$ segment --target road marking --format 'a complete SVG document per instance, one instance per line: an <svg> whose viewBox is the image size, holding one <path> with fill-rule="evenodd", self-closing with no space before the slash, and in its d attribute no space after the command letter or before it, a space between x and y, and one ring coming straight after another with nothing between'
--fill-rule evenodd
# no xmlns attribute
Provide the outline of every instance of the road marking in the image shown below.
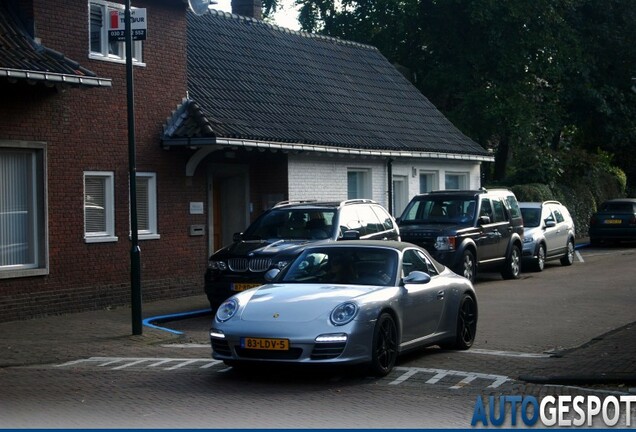
<svg viewBox="0 0 636 432"><path fill-rule="evenodd" d="M77 365L81 363L96 363L98 367L104 367L113 366L111 370L120 370L141 364L148 363L145 367L149 367L156 368L162 365L171 365L162 369L165 370L174 370L196 363L204 363L198 368L203 369L209 368L223 362L219 360L211 360L208 358L172 358L118 357L90 357L90 358L71 361L61 364L55 366L58 367L67 367Z"/></svg>
<svg viewBox="0 0 636 432"><path fill-rule="evenodd" d="M182 344L164 344L160 345L161 347L168 348L179 348L183 349L198 348L202 348L211 349L211 345L210 343L206 344L190 343L186 343Z"/></svg>
<svg viewBox="0 0 636 432"><path fill-rule="evenodd" d="M476 379L482 379L492 381L488 388L497 388L506 382L513 379L502 375L486 374L480 373L438 369L411 367L396 367L395 370L405 372L399 377L388 384L391 385L398 385L403 383L418 373L429 374L433 374L433 377L426 381L426 384L435 384L445 377L464 377L449 389L460 389L471 383Z"/></svg>
<svg viewBox="0 0 636 432"><path fill-rule="evenodd" d="M548 358L552 357L552 354L544 353L527 353L521 352L501 351L497 350L475 349L469 349L471 350L460 351L456 351L457 353L472 354L476 354L498 356L505 357L528 358Z"/></svg>
<svg viewBox="0 0 636 432"><path fill-rule="evenodd" d="M470 374L472 375L467 376L459 382L454 386L450 387L452 389L460 389L468 385L477 378L477 376Z"/></svg>
<svg viewBox="0 0 636 432"><path fill-rule="evenodd" d="M575 253L579 261L583 263L585 262L582 256L579 251L575 251Z"/></svg>
<svg viewBox="0 0 636 432"><path fill-rule="evenodd" d="M124 370L139 366L150 369L158 369L166 371L172 371L194 365L199 369L207 369L219 365L223 366L223 361L206 358L165 358L143 357L91 357L66 362L54 366L60 368L81 365L91 365L101 368L108 368L112 370ZM491 382L486 388L496 389L508 381L513 380L506 376L471 372L413 367L395 367L394 371L401 374L387 385L398 385L403 383L418 374L426 374L431 376L422 383L431 385L438 384L443 381L455 380L454 384L448 387L452 389L461 389L472 384L477 379L487 380ZM224 367L216 370L217 373L224 373L230 371L232 367Z"/></svg>

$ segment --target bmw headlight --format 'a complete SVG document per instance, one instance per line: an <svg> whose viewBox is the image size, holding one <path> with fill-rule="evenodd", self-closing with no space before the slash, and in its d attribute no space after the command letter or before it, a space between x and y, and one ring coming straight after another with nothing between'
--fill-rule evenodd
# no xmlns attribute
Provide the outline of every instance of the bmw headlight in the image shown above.
<svg viewBox="0 0 636 432"><path fill-rule="evenodd" d="M438 236L434 245L437 250L444 251L451 251L455 250L456 246L456 236Z"/></svg>
<svg viewBox="0 0 636 432"><path fill-rule="evenodd" d="M230 319L235 315L238 310L239 305L237 299L229 299L221 304L217 311L216 316L217 321L224 322Z"/></svg>
<svg viewBox="0 0 636 432"><path fill-rule="evenodd" d="M210 260L208 264L208 267L213 270L225 270L227 269L227 265L224 261L220 261Z"/></svg>
<svg viewBox="0 0 636 432"><path fill-rule="evenodd" d="M346 302L337 306L331 313L330 318L331 322L335 325L344 325L348 323L353 320L357 313L358 309L357 305L352 302Z"/></svg>

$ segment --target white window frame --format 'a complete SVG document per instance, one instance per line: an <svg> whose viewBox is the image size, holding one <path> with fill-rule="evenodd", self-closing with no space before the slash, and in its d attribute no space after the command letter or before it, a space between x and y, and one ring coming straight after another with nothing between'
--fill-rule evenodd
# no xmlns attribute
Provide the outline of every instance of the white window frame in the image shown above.
<svg viewBox="0 0 636 432"><path fill-rule="evenodd" d="M160 237L157 226L157 198L156 177L156 173L148 172L137 172L137 190L139 190L140 179L144 179L147 180L148 192L147 200L148 218L147 224L149 228L144 230L138 229L138 238L141 240L146 240L159 239ZM138 209L137 213L138 219L138 227L139 225L139 221L140 211L139 213L140 198L138 193L137 198L137 205Z"/></svg>
<svg viewBox="0 0 636 432"><path fill-rule="evenodd" d="M114 173L109 171L86 171L84 174L84 192L83 196L84 208L84 239L86 243L92 243L115 242L119 240L115 233L115 215L114 192ZM93 178L101 178L104 182L105 231L95 232L86 232L86 214L85 210L86 200L86 179L90 177Z"/></svg>
<svg viewBox="0 0 636 432"><path fill-rule="evenodd" d="M420 170L418 178L418 187L419 193L425 193L433 191L439 189L438 182L439 172L435 171ZM421 176L425 176L431 179L431 184L429 190L422 190L421 185Z"/></svg>
<svg viewBox="0 0 636 432"><path fill-rule="evenodd" d="M88 0L88 37L89 59L100 60L118 63L125 63L126 59L125 42L118 42L121 55L111 54L109 52L108 30L109 10L125 10L124 4L115 3L103 0ZM99 52L93 50L92 42L91 19L91 8L94 4L102 9L102 24L100 34L101 47ZM146 66L143 62L143 41L133 41L132 47L133 63L138 66Z"/></svg>
<svg viewBox="0 0 636 432"><path fill-rule="evenodd" d="M463 190L469 189L468 182L469 177L469 173L465 172L460 172L446 171L445 176L445 190ZM458 188L456 189L455 188L449 189L447 186L447 184L449 177L458 177Z"/></svg>
<svg viewBox="0 0 636 432"><path fill-rule="evenodd" d="M5 149L31 153L30 162L30 170L31 176L26 185L27 201L29 210L32 214L29 220L30 233L29 240L31 249L29 262L14 264L0 265L0 279L37 276L49 274L48 250L47 175L46 167L47 147L45 142L16 141L10 140L6 141L0 140L0 150ZM9 183L12 179L4 177L0 171L0 182ZM4 210L0 206L0 216ZM8 224L5 228L13 229ZM0 247L4 246L0 242Z"/></svg>
<svg viewBox="0 0 636 432"><path fill-rule="evenodd" d="M371 170L363 168L347 168L347 199L361 199L365 198L370 199L372 198L371 177ZM355 174L357 178L356 185L356 189L354 192L354 196L352 196L352 191L349 187L349 174Z"/></svg>

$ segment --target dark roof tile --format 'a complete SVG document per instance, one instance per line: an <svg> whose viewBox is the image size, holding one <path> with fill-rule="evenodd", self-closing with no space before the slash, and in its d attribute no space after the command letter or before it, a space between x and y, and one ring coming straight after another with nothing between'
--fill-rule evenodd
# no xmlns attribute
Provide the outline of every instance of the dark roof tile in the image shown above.
<svg viewBox="0 0 636 432"><path fill-rule="evenodd" d="M111 80L97 77L95 73L81 66L77 62L67 58L61 53L37 43L33 39L26 30L15 13L6 2L0 2L0 77L6 77L10 79L25 79L75 85L100 86L111 86Z"/></svg>
<svg viewBox="0 0 636 432"><path fill-rule="evenodd" d="M196 111L201 115L184 120L179 127L166 127L165 140L198 137L233 138L362 149L456 153L484 156L488 154L482 147L463 134L447 119L374 47L309 33L292 31L261 22L221 12L214 12L203 16L188 15L188 85L190 101L184 104L189 115Z"/></svg>

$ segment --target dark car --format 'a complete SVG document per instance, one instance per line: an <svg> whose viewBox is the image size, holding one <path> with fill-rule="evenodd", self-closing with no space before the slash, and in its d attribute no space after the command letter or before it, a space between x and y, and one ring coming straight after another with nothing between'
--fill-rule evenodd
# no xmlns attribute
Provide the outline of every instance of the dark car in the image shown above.
<svg viewBox="0 0 636 432"><path fill-rule="evenodd" d="M307 244L322 240L335 241L343 239L400 240L399 229L393 217L377 202L366 199L356 199L337 202L319 202L313 201L281 202L262 214L242 233L234 234L233 243L217 251L210 257L205 277L205 291L212 309L216 310L220 304L233 294L265 283L264 273L271 268L283 268L297 256Z"/></svg>
<svg viewBox="0 0 636 432"><path fill-rule="evenodd" d="M603 202L596 212L592 216L590 220L589 235L591 244L596 245L606 241L636 241L636 198L625 198L621 199L614 199Z"/></svg>
<svg viewBox="0 0 636 432"><path fill-rule="evenodd" d="M415 196L407 206L398 221L402 240L422 246L438 261L474 282L478 270L498 270L506 280L519 278L524 230L522 217L515 194L506 189L482 190L468 190L438 191Z"/></svg>

